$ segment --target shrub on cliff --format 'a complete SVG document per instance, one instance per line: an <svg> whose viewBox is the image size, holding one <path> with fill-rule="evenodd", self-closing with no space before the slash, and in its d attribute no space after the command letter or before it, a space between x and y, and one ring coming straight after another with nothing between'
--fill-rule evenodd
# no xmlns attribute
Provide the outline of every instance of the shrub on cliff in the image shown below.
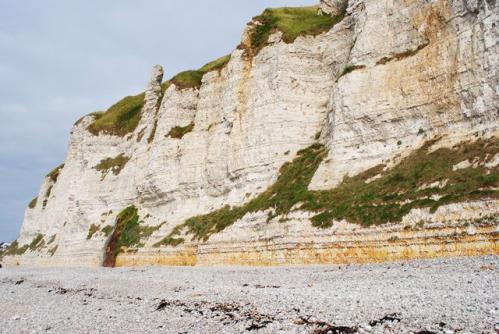
<svg viewBox="0 0 499 334"><path fill-rule="evenodd" d="M92 224L89 228L88 234L87 236L87 240L90 240L93 236L93 235L99 231L99 226L98 226L94 224Z"/></svg>

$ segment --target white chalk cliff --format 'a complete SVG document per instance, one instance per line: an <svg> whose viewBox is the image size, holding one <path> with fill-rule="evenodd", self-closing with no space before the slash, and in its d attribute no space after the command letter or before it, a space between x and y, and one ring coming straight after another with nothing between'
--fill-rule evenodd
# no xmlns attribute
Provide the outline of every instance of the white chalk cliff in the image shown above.
<svg viewBox="0 0 499 334"><path fill-rule="evenodd" d="M44 179L37 201L26 209L24 222L14 250L2 260L9 265L74 266L101 266L117 233L118 216L125 208L136 207L141 229L151 229L141 237L140 243L119 248L115 265L215 265L219 264L262 265L362 262L453 255L499 254L498 239L499 206L498 187L499 54L498 35L499 4L494 0L322 0L318 14L342 17L328 32L300 36L290 43L284 40L282 31L274 30L263 48L253 54L248 51L257 21L247 26L241 46L234 51L226 65L203 75L200 87L180 87L173 82L162 86L163 68L155 66L145 95L139 124L127 135L88 131L97 116L86 116L73 127L65 165ZM300 201L284 212L272 207L248 212L222 228L211 229L203 239L183 224L192 217L207 215L222 209L242 207L272 187L284 171L281 166L292 166L313 144L320 145L321 157L307 186L312 194L331 192L362 173L379 168L364 184L374 183L402 163L416 161L415 154L460 150L466 157L451 166L448 178L414 186L427 197L405 211L390 211L390 218L371 218L324 207L309 208ZM488 179L467 194L451 180L467 180L480 171L477 180ZM95 168L105 161L121 157L121 163L111 168ZM325 224L314 224L313 217L325 212L331 215ZM383 205L377 197L363 207L375 210ZM398 208L412 201L404 196L404 202L390 203ZM174 129L184 132L180 136L171 135Z"/></svg>

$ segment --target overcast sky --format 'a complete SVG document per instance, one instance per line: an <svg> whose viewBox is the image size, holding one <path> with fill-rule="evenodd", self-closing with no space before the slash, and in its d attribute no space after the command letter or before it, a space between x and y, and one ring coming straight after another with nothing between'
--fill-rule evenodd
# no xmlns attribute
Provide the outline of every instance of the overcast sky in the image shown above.
<svg viewBox="0 0 499 334"><path fill-rule="evenodd" d="M104 110L122 97L144 90L153 64L163 64L167 78L183 70L198 68L209 61L231 52L239 42L243 28L248 21L267 7L297 6L315 4L320 0L192 0L188 1L168 0L93 0L0 0L0 241L14 240L18 235L26 205L37 195L42 179L50 170L64 161L70 128L80 116L99 110Z"/></svg>

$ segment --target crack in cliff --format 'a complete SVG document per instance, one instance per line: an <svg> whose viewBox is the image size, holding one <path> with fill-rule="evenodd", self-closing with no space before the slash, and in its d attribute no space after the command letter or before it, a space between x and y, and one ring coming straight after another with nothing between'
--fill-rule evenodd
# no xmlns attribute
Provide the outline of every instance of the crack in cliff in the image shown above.
<svg viewBox="0 0 499 334"><path fill-rule="evenodd" d="M397 53L393 55L387 57L383 57L383 58L377 61L376 65L384 65L390 62L395 61L399 61L406 58L411 57L415 55L420 51L427 47L429 44L429 42L425 42L414 49L410 49L400 53Z"/></svg>

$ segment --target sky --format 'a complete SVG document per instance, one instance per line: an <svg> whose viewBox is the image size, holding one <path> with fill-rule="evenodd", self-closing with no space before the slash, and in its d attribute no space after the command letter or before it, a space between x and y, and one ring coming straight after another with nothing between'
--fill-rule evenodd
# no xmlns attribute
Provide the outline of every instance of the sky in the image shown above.
<svg viewBox="0 0 499 334"><path fill-rule="evenodd" d="M168 0L92 0L0 0L0 241L11 241L17 238L22 223L25 207L38 193L43 177L64 161L67 149L69 132L73 124L82 116L95 111L104 110L123 97L141 92L145 89L153 65L160 64L165 67L165 79L183 70L198 68L210 61L229 53L238 45L245 23L268 7L298 6L316 4L320 0L192 0L188 1Z"/></svg>

